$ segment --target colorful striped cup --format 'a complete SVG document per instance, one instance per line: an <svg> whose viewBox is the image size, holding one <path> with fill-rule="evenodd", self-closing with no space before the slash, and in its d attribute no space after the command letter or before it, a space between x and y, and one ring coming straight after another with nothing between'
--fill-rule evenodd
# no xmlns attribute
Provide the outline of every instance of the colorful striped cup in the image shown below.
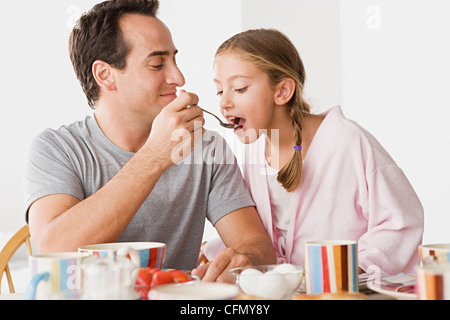
<svg viewBox="0 0 450 320"><path fill-rule="evenodd" d="M139 253L140 261L140 267L143 268L149 267L152 268L162 268L164 261L166 253L166 244L158 242L118 242L116 243L110 243L89 245L78 248L78 252L85 252L91 254L96 255L101 258L108 255L108 252L112 251L116 252L125 247L131 248L135 250Z"/></svg>
<svg viewBox="0 0 450 320"><path fill-rule="evenodd" d="M87 254L72 252L62 252L58 253L53 253L29 256L29 265L32 277L26 289L25 296L26 300L45 299L50 299L55 294L79 290L81 285L81 274L80 269L82 260L88 256Z"/></svg>
<svg viewBox="0 0 450 320"><path fill-rule="evenodd" d="M432 262L445 263L450 262L450 243L442 243L440 244L434 244L422 245L418 247L420 258L422 263L425 264Z"/></svg>
<svg viewBox="0 0 450 320"><path fill-rule="evenodd" d="M419 300L450 300L450 265L446 264L429 264L421 267L417 269L416 278L416 290L417 296Z"/></svg>
<svg viewBox="0 0 450 320"><path fill-rule="evenodd" d="M328 240L326 241L319 241L307 242L305 245L305 266L306 288L307 294L337 293L342 292L358 292L358 270L357 247L357 242L351 241Z"/></svg>

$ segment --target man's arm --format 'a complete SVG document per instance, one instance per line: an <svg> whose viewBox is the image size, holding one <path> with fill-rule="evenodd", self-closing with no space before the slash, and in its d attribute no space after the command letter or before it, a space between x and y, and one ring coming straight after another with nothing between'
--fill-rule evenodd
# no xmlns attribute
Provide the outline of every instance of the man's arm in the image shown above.
<svg viewBox="0 0 450 320"><path fill-rule="evenodd" d="M36 200L29 209L29 222L32 238L39 252L76 251L79 246L93 243L114 242L125 229L156 183L163 171L160 167L149 165L145 150L137 154L119 171L117 175L98 191L88 198L82 201L73 196L64 194L50 195Z"/></svg>
<svg viewBox="0 0 450 320"><path fill-rule="evenodd" d="M276 264L276 255L271 241L265 230L258 214L254 207L246 207L235 211L225 216L218 221L215 226L222 240L227 248L221 251L214 260L193 270L192 274L201 277L203 281L213 281L228 282L228 271L233 268L253 265Z"/></svg>
<svg viewBox="0 0 450 320"><path fill-rule="evenodd" d="M183 93L160 112L153 123L149 139L146 143L109 182L91 196L82 201L72 196L65 194L56 194L43 197L35 201L30 207L28 215L31 234L39 252L66 251L72 251L83 245L95 243L115 241L126 228L165 170L173 165L172 156L173 150L185 149L190 144L192 149L195 143L195 130L205 130L200 126L195 125L196 121L202 123L202 113L199 107L186 108L190 105L198 103L198 97L192 94ZM173 135L178 129L184 140L174 139ZM190 133L190 139L186 136L185 132Z"/></svg>

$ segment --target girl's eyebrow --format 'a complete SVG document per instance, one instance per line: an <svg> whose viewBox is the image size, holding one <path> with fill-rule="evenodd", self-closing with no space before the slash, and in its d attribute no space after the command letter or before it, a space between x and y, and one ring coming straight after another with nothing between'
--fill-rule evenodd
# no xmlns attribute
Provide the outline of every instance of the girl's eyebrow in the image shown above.
<svg viewBox="0 0 450 320"><path fill-rule="evenodd" d="M232 76L227 79L228 81L232 81L238 78L241 78L250 79L251 77L243 75L237 74ZM220 83L220 81L214 78L213 81L217 83Z"/></svg>

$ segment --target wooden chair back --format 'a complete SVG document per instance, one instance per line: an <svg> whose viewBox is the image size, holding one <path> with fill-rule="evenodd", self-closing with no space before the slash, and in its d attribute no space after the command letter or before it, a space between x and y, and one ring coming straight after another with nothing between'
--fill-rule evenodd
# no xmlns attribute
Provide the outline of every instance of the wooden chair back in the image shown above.
<svg viewBox="0 0 450 320"><path fill-rule="evenodd" d="M10 271L8 264L11 258L14 254L21 246L22 244L26 244L27 254L28 256L32 255L32 251L30 237L30 233L28 225L26 225L23 227L13 235L3 248L0 253L0 295L1 293L1 283L3 276L5 272L7 280L10 293L15 293L15 291Z"/></svg>

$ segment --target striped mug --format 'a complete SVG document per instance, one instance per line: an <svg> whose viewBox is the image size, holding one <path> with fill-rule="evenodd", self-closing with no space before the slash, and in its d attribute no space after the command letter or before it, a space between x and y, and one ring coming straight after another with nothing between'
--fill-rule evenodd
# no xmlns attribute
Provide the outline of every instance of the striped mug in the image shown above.
<svg viewBox="0 0 450 320"><path fill-rule="evenodd" d="M59 293L66 294L67 292L80 290L81 284L81 272L80 268L82 262L88 255L84 253L70 252L60 252L58 253L53 253L37 255L33 255L29 257L29 266L31 273L31 279L26 288L25 297L28 300L43 299L50 299Z"/></svg>
<svg viewBox="0 0 450 320"><path fill-rule="evenodd" d="M324 241L314 241L305 243L305 268L306 290L307 294L337 293L342 292L358 292L358 274L357 241L326 240Z"/></svg>
<svg viewBox="0 0 450 320"><path fill-rule="evenodd" d="M438 244L432 244L420 245L418 249L420 257L422 264L435 263L446 263L450 262L450 243L442 243Z"/></svg>
<svg viewBox="0 0 450 320"><path fill-rule="evenodd" d="M417 298L420 300L450 300L450 264L435 264L431 263L423 266L417 269L416 276L416 288Z"/></svg>
<svg viewBox="0 0 450 320"><path fill-rule="evenodd" d="M108 243L88 245L78 248L78 252L87 253L91 255L95 255L101 258L107 255L112 252L116 252L116 253L125 248L130 248L136 250L139 256L140 263L138 263L141 268L162 268L165 259L167 247L165 243L155 242L117 242L115 243ZM132 256L129 257L133 260Z"/></svg>

